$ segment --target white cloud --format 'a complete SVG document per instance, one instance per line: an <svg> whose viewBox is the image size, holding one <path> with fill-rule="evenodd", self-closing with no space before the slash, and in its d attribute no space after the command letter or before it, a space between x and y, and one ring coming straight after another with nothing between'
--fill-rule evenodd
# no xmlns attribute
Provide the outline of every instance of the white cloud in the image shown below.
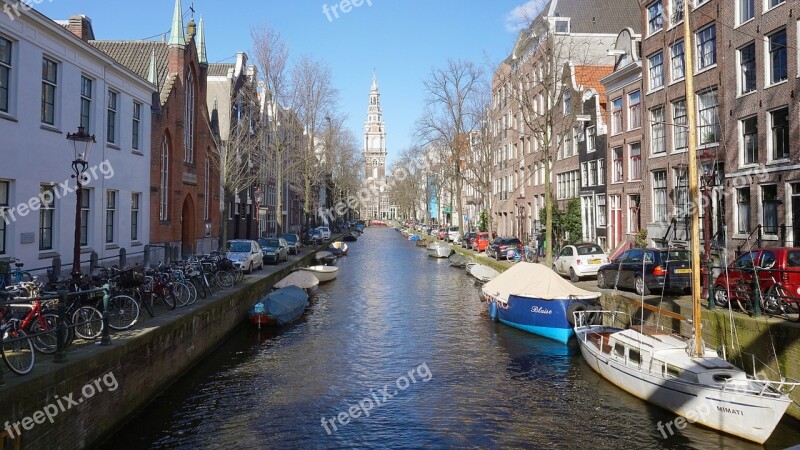
<svg viewBox="0 0 800 450"><path fill-rule="evenodd" d="M528 0L527 2L514 8L514 9L505 16L505 26L507 31L516 33L527 27L530 23L543 9L548 2L548 0Z"/></svg>

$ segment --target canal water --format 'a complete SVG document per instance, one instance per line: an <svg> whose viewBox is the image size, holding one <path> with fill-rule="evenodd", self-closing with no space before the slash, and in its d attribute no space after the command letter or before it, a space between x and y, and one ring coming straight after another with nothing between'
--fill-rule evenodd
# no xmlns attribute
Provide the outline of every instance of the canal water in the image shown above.
<svg viewBox="0 0 800 450"><path fill-rule="evenodd" d="M628 448L757 448L749 443L692 425L671 435L656 426L674 420L675 416L632 397L599 377L584 363L575 344L563 345L491 322L472 280L460 269L450 268L447 261L434 259L392 229L370 228L339 262L339 279L322 286L302 320L278 332L259 332L246 325L105 443L106 448L351 448L355 447L430 448ZM800 434L795 423L781 423L766 448L783 448L800 443Z"/></svg>

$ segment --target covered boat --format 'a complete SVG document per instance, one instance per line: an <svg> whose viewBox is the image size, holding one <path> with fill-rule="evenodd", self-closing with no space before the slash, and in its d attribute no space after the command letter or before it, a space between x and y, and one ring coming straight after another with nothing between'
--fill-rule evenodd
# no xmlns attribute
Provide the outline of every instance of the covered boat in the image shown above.
<svg viewBox="0 0 800 450"><path fill-rule="evenodd" d="M276 283L273 287L279 289L291 286L295 286L301 288L310 294L316 291L320 281L310 272L296 271L291 273Z"/></svg>
<svg viewBox="0 0 800 450"><path fill-rule="evenodd" d="M421 237L419 235L415 234L410 234L408 238L409 241L420 241L421 239Z"/></svg>
<svg viewBox="0 0 800 450"><path fill-rule="evenodd" d="M476 263L467 263L465 266L468 273L482 283L490 281L500 275L498 271L490 267Z"/></svg>
<svg viewBox="0 0 800 450"><path fill-rule="evenodd" d="M343 256L347 256L349 248L347 244L341 241L337 241L333 243L329 246L341 252Z"/></svg>
<svg viewBox="0 0 800 450"><path fill-rule="evenodd" d="M591 322L601 319L599 301L600 293L586 291L575 286L544 265L524 262L519 262L483 286L482 293L488 304L489 314L492 319L525 331L565 343L575 334L574 328L575 312L588 310L587 317Z"/></svg>
<svg viewBox="0 0 800 450"><path fill-rule="evenodd" d="M454 267L461 268L465 267L470 260L469 258L463 255L455 253L449 257L449 261L450 265Z"/></svg>
<svg viewBox="0 0 800 450"><path fill-rule="evenodd" d="M326 282L334 280L337 276L339 268L335 266L316 265L318 266L311 266L306 268L302 268L299 270L313 274L317 278L320 283Z"/></svg>
<svg viewBox="0 0 800 450"><path fill-rule="evenodd" d="M342 241L347 242L353 242L357 241L357 236L353 234L346 234L342 239Z"/></svg>
<svg viewBox="0 0 800 450"><path fill-rule="evenodd" d="M328 251L320 251L315 254L315 260L320 263L326 265L330 265L335 263L336 257L334 254Z"/></svg>
<svg viewBox="0 0 800 450"><path fill-rule="evenodd" d="M304 290L296 286L290 286L273 291L257 302L249 309L249 317L251 322L256 325L282 326L297 320L303 313L308 305L308 296Z"/></svg>
<svg viewBox="0 0 800 450"><path fill-rule="evenodd" d="M427 249L429 256L437 258L448 258L453 252L452 248L447 244L435 241L430 243L427 247Z"/></svg>

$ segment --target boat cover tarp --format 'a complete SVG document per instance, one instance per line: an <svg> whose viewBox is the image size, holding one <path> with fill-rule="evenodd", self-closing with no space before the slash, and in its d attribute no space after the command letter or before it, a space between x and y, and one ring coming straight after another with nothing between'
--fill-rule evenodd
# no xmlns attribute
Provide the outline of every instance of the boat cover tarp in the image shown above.
<svg viewBox="0 0 800 450"><path fill-rule="evenodd" d="M263 312L270 316L274 317L279 325L284 325L298 318L306 308L308 304L308 296L301 288L294 286L289 286L272 292L257 303L254 307L254 312L259 313ZM259 310L263 307L263 311Z"/></svg>
<svg viewBox="0 0 800 450"><path fill-rule="evenodd" d="M277 289L284 288L290 286L296 286L302 289L312 289L317 286L319 283L318 279L311 273L303 271L297 271L288 275L273 285Z"/></svg>
<svg viewBox="0 0 800 450"><path fill-rule="evenodd" d="M510 295L548 300L557 299L565 299L571 296L579 298L597 298L601 294L584 290L575 286L550 269L541 264L518 262L482 287L484 292L502 300L507 300Z"/></svg>

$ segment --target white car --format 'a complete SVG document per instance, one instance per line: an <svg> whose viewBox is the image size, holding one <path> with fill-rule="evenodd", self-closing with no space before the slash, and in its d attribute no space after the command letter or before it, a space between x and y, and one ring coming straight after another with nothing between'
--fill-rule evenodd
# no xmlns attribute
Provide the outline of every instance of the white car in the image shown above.
<svg viewBox="0 0 800 450"><path fill-rule="evenodd" d="M571 282L578 282L581 277L596 276L600 267L609 261L607 255L597 244L591 243L577 243L579 244L568 245L562 248L553 263L552 269L560 275L569 275Z"/></svg>
<svg viewBox="0 0 800 450"><path fill-rule="evenodd" d="M447 240L454 243L459 241L460 236L459 227L457 226L452 226L448 228L447 235Z"/></svg>
<svg viewBox="0 0 800 450"><path fill-rule="evenodd" d="M263 254L261 248L257 242L252 240L229 240L226 246L227 254L227 258L231 260L236 266L247 273L251 273L253 269L263 269L264 265L263 258Z"/></svg>
<svg viewBox="0 0 800 450"><path fill-rule="evenodd" d="M320 226L322 227L318 227L324 240L328 240L331 239L331 232L329 227L325 226Z"/></svg>

